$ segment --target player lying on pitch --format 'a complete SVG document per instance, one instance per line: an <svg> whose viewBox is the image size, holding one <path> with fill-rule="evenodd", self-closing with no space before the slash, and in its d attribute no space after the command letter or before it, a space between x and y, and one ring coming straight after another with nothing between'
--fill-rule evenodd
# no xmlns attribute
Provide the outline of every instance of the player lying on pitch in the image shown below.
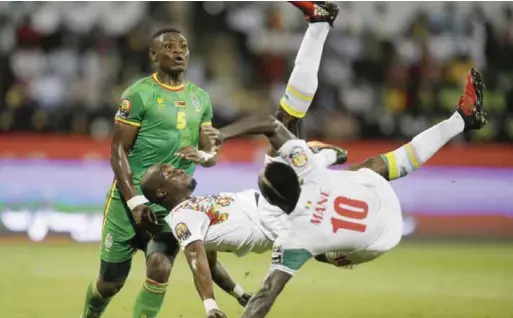
<svg viewBox="0 0 513 318"><path fill-rule="evenodd" d="M405 176L423 164L453 137L464 131L480 129L487 123L483 109L483 86L481 75L473 68L468 74L466 84L456 112L448 119L419 134L409 143L392 152L374 157L341 171L331 170L320 164L305 141L297 139L278 121L272 118L260 120L250 118L221 129L221 136L224 140L245 134L263 134L267 136L272 146L286 163L274 162L268 164L258 178L260 191L267 201L281 209L290 219L289 227L280 233L273 248L272 265L260 291L249 301L242 316L254 318L265 317L276 299L291 278L310 258L332 253L342 265L354 265L370 261L390 250L399 243L402 233L402 219L399 201L393 189L388 181Z"/></svg>

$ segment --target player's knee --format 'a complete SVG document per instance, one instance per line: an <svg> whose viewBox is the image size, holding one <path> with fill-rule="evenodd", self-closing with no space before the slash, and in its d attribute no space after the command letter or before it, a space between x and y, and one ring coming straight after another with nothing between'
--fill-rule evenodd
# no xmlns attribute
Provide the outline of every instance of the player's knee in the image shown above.
<svg viewBox="0 0 513 318"><path fill-rule="evenodd" d="M100 294L103 298L109 298L117 294L123 287L125 283L125 280L111 281L106 281L101 278L99 278L97 282L97 289Z"/></svg>
<svg viewBox="0 0 513 318"><path fill-rule="evenodd" d="M146 263L147 269L147 278L151 279L160 283L165 283L168 281L173 264L170 258L164 254L160 253L153 253L148 256Z"/></svg>

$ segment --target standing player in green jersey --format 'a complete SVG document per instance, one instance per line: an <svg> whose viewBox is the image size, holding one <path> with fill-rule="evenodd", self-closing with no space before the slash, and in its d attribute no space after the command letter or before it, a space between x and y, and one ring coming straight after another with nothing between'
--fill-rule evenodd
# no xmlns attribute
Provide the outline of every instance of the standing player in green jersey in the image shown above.
<svg viewBox="0 0 513 318"><path fill-rule="evenodd" d="M157 70L155 74L137 81L124 92L115 119L114 133L111 145L111 165L116 176L108 193L105 207L100 254L100 266L99 277L88 286L82 317L100 317L114 295L122 289L130 270L132 257L138 248L146 253L146 278L135 303L132 318L156 317L163 302L172 265L178 250L178 244L164 218L168 212L162 207L148 202L141 192L139 182L146 168L158 163L171 164L188 174L192 175L196 165L213 166L216 158L207 136L218 132L212 128L203 130L203 126L211 126L212 108L208 94L197 86L184 80L184 72L188 66L189 52L186 38L177 29L164 29L153 35L149 55Z"/></svg>

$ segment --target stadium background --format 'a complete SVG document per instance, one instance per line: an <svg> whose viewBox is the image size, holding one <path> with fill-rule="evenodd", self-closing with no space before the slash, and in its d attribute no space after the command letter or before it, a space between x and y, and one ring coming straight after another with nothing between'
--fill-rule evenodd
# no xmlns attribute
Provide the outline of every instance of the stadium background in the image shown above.
<svg viewBox="0 0 513 318"><path fill-rule="evenodd" d="M11 279L28 279L22 269L31 267L29 278L39 284L54 282L57 289L44 296L45 289L28 292L39 300L39 312L21 308L19 296L25 289L13 289L8 307L13 317L44 317L55 312L53 297L68 297L69 303L58 317L70 317L77 310L87 279L94 275L97 261L97 245L62 245L62 241L98 242L105 195L113 176L109 164L109 138L121 91L135 80L152 72L147 57L147 39L157 28L174 26L186 33L192 52L187 78L209 91L214 106L214 125L218 128L248 113L273 112L282 94L306 25L299 12L280 2L93 2L58 3L0 2L0 251L12 258L0 268ZM317 95L305 121L308 137L333 142L348 149L351 163L394 148L451 113L458 101L466 72L473 65L484 73L486 86L485 104L490 117L488 126L480 132L459 136L415 174L394 182L405 212L405 236L413 238L393 256L356 275L341 274L351 284L382 282L370 294L379 296L391 316L435 317L424 312L437 303L438 317L513 317L513 248L513 38L513 4L505 2L343 2L339 16L325 46ZM265 143L258 138L226 143L216 168L197 170L198 194L254 188L257 172L261 167ZM419 279L419 267L427 271L420 281L431 286L412 296L429 299L408 311L390 293L390 286ZM252 256L256 274L247 279L247 263L226 257L238 276L256 289L267 265L267 257ZM362 317L388 316L366 307L368 289L358 287L354 304ZM113 317L128 317L133 293L143 272L139 264L134 269L134 290L126 293L122 309L113 309ZM183 311L185 318L201 312L187 275L180 276L180 288L190 293L192 299ZM315 282L326 280L320 267L307 267L307 274L320 276ZM464 259L471 263L462 277L456 269ZM338 286L322 282L319 293ZM277 311L291 312L285 301ZM292 288L291 295L310 297ZM468 292L477 281L480 292ZM450 284L443 294L432 292ZM397 273L399 265L412 271ZM7 279L0 287L13 288ZM34 269L31 264L37 260L42 265ZM306 312L300 311L294 317L306 317ZM475 306L462 305L472 299ZM46 244L29 243L43 240ZM330 268L329 275L338 273Z"/></svg>

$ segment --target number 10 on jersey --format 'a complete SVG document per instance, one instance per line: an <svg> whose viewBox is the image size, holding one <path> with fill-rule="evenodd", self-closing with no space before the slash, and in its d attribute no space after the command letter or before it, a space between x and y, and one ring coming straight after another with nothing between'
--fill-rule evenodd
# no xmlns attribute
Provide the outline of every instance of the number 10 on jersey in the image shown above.
<svg viewBox="0 0 513 318"><path fill-rule="evenodd" d="M365 202L357 200L350 199L346 197L339 196L335 198L334 203L334 211L340 216L346 219L350 219L356 221L354 222L340 219L336 217L332 217L331 220L332 228L334 233L341 229L345 230L349 230L359 232L365 232L367 226L362 222L367 218L368 212L368 206Z"/></svg>

